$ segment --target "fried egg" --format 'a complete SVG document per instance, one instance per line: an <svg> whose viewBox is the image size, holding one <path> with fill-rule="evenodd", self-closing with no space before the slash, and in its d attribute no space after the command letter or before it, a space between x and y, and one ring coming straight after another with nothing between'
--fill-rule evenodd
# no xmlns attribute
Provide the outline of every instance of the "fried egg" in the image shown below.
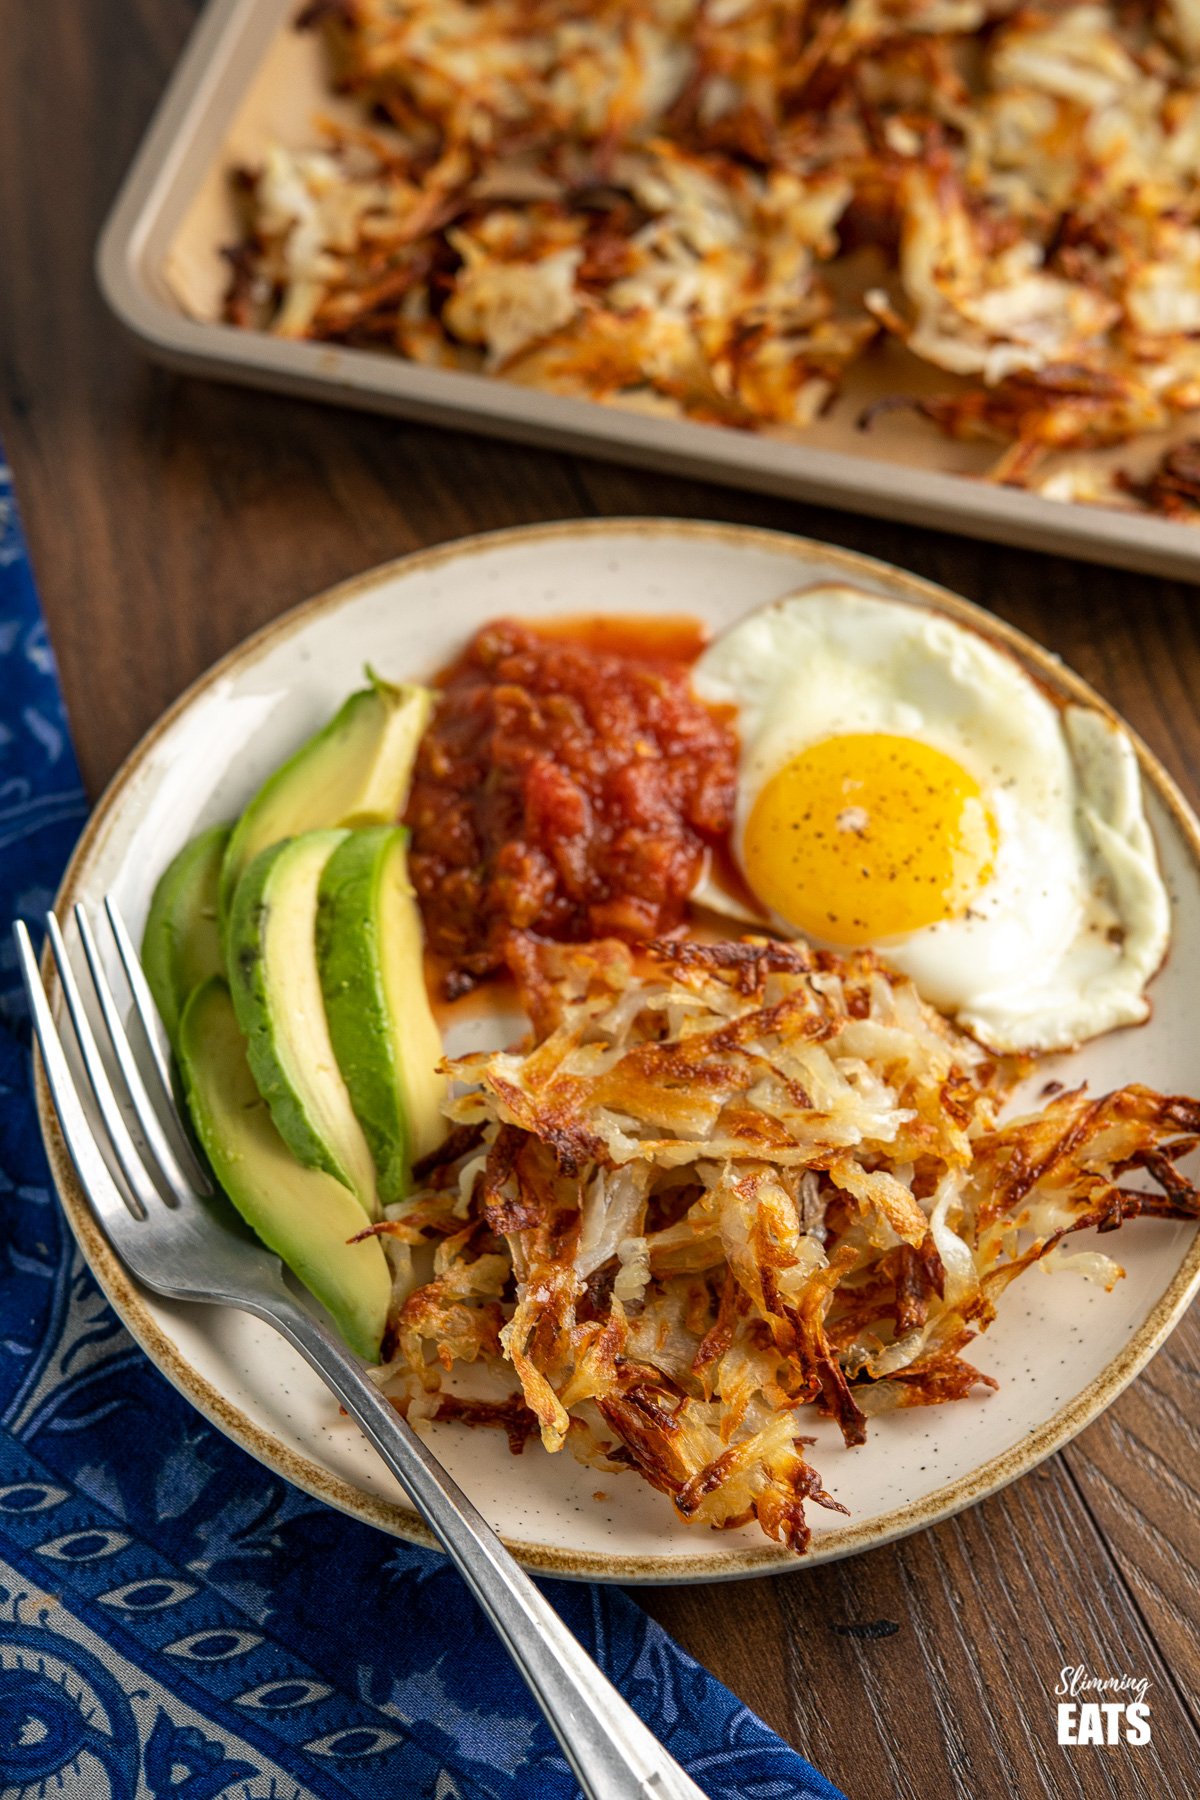
<svg viewBox="0 0 1200 1800"><path fill-rule="evenodd" d="M1055 702L1007 652L943 614L838 585L812 588L759 609L714 640L697 663L692 680L701 699L735 707L741 747L732 849L757 906L750 913L709 874L692 897L697 902L836 949L869 946L915 982L922 995L998 1050L1056 1050L1149 1016L1145 988L1166 953L1170 908L1144 809L1136 753L1125 731L1093 708Z"/></svg>

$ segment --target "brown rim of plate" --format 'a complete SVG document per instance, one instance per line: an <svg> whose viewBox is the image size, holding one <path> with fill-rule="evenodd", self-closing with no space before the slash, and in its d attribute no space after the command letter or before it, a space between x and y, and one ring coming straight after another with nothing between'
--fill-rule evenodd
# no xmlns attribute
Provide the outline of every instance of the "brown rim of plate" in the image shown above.
<svg viewBox="0 0 1200 1800"><path fill-rule="evenodd" d="M947 614L1011 651L1053 691L1095 709L1124 727L1134 745L1143 777L1170 814L1200 869L1200 825L1172 778L1145 744L1091 688L1034 640L940 586L871 557L782 532L702 521L618 518L566 521L478 534L395 559L335 586L276 618L232 650L182 693L136 745L108 785L84 828L53 905L61 917L75 904L93 851L118 812L127 787L163 734L201 694L322 614L334 611L395 574L411 574L495 549L567 537L672 536L715 540L793 559L798 553L818 556L850 580L879 579L897 596ZM712 1581L794 1571L879 1546L944 1519L1004 1487L1061 1448L1117 1398L1162 1344L1200 1286L1200 1234L1169 1285L1125 1347L1079 1395L1018 1444L926 1498L870 1519L820 1532L802 1558L772 1543L673 1556L611 1556L506 1538L508 1548L532 1571L558 1577L640 1583ZM205 1417L256 1458L310 1495L405 1540L436 1547L436 1540L411 1508L370 1495L278 1442L194 1370L148 1310L143 1297L94 1221L59 1129L39 1058L34 1061L39 1121L60 1200L80 1249L109 1301L148 1357ZM52 1004L57 1003L57 981L47 952L41 964Z"/></svg>

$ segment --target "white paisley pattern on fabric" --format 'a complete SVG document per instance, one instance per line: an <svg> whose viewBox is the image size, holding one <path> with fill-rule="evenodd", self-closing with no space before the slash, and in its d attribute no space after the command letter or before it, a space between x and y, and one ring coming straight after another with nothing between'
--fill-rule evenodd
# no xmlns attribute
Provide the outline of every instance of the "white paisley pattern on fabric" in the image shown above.
<svg viewBox="0 0 1200 1800"><path fill-rule="evenodd" d="M8 472L0 463L0 1800L449 1800L564 1800L578 1792L563 1760L477 1610L444 1560L332 1513L252 1461L195 1414L134 1346L83 1265L54 1201L30 1097L28 1036L7 926L14 915L39 923L86 811L48 642L20 537ZM567 1622L714 1800L840 1800L838 1793L617 1591L555 1584L548 1589Z"/></svg>

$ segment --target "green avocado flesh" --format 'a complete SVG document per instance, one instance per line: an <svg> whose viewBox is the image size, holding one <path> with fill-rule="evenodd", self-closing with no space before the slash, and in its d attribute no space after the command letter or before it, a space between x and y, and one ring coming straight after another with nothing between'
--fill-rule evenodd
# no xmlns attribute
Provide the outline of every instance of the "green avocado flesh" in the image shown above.
<svg viewBox="0 0 1200 1800"><path fill-rule="evenodd" d="M431 713L434 696L426 689L412 685L395 686L373 677L371 687L350 696L326 727L309 740L267 780L241 817L228 844L220 877L220 917L225 928L241 874L258 853L281 840L321 828L395 823L405 807L416 750Z"/></svg>
<svg viewBox="0 0 1200 1800"><path fill-rule="evenodd" d="M353 1106L375 1161L380 1199L386 1204L403 1198L410 1184L411 1164L439 1145L449 1129L441 1111L447 1079L437 1071L443 1044L429 1005L424 975L421 920L405 864L406 831L394 826L353 831L332 851L321 876L317 912L317 959L331 1043Z"/></svg>
<svg viewBox="0 0 1200 1800"><path fill-rule="evenodd" d="M191 992L208 978L224 971L218 928L218 884L223 859L233 828L220 824L204 832L185 845L161 876L153 895L142 940L142 964L160 1016L173 1047L177 1041L180 1018Z"/></svg>
<svg viewBox="0 0 1200 1800"><path fill-rule="evenodd" d="M264 849L246 868L233 900L226 943L229 978L236 1018L246 1036L248 1062L279 1133L300 1164L324 1171L355 1194L369 1219L379 1215L372 1153L356 1116L331 1043L316 958L316 921L319 885L326 863L348 833L328 830L310 832Z"/></svg>
<svg viewBox="0 0 1200 1800"><path fill-rule="evenodd" d="M268 1109L258 1092L227 987L221 979L211 979L193 991L180 1020L178 1052L189 1112L198 1139L222 1188L247 1224L329 1311L346 1343L362 1358L377 1362L392 1289L386 1256L377 1238L348 1242L364 1225L362 1209L349 1190L323 1172L298 1165L275 1128Z"/></svg>

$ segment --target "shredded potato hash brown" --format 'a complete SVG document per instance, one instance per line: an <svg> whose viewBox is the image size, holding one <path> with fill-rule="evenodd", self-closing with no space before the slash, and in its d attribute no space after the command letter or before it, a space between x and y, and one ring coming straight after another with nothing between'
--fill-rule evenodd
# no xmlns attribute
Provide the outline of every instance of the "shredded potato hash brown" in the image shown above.
<svg viewBox="0 0 1200 1800"><path fill-rule="evenodd" d="M1194 516L1192 484L1128 481L1069 467L1037 475L1045 453L1115 444L1168 425L1200 404L1200 0L1015 5L1014 0L504 0L316 0L304 17L327 28L339 87L362 103L362 127L325 124L321 148L271 147L261 166L245 173L246 237L233 251L227 318L276 333L392 350L419 362L493 373L563 393L744 428L802 430L835 398L846 370L882 331L949 378L945 394L897 395L950 437L993 439L1006 447L995 475L1062 497L1122 501Z"/></svg>
<svg viewBox="0 0 1200 1800"><path fill-rule="evenodd" d="M1012 1280L1035 1262L1072 1269L1111 1287L1122 1270L1093 1247L1068 1255L1061 1240L1086 1226L1108 1232L1133 1217L1197 1218L1198 1194L1175 1164L1198 1143L1200 1104L1133 1086L1094 1100L1081 1091L1058 1094L1041 1113L998 1126L998 1104L1014 1075L920 1000L910 981L888 975L869 952L845 958L763 940L713 944L663 940L634 949L611 940L586 946L527 945L521 975L534 1031L529 1049L475 1054L453 1062L455 1131L419 1190L374 1229L385 1236L396 1277L390 1360L379 1376L410 1415L498 1424L519 1450L528 1434L601 1467L632 1468L670 1497L680 1518L728 1528L756 1519L767 1535L801 1552L809 1541L805 1502L836 1506L805 1457L805 1407L833 1416L850 1446L864 1441L868 1418L897 1407L940 1404L996 1385L963 1357ZM516 1379L505 1398L463 1398L443 1378L473 1363Z"/></svg>

